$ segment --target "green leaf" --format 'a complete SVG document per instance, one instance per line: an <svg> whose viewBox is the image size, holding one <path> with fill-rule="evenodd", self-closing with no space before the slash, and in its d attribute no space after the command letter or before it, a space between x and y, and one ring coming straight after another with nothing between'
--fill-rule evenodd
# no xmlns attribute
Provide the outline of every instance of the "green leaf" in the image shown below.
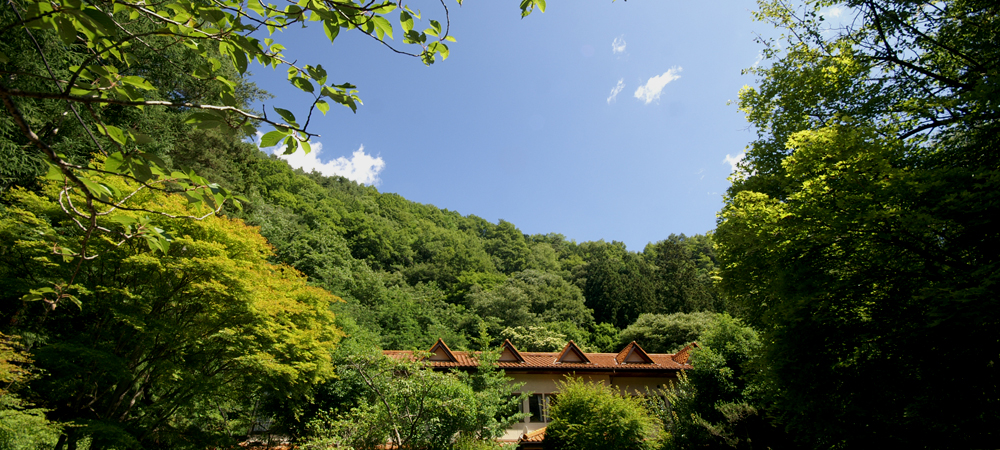
<svg viewBox="0 0 1000 450"><path fill-rule="evenodd" d="M111 172L118 172L120 168L124 165L125 161L124 155L120 152L115 152L108 156L105 161L105 165L104 169Z"/></svg>
<svg viewBox="0 0 1000 450"><path fill-rule="evenodd" d="M330 107L328 103L326 101L322 100L318 100L315 104L318 110L319 109L325 116L328 111Z"/></svg>
<svg viewBox="0 0 1000 450"><path fill-rule="evenodd" d="M409 33L413 28L414 23L413 18L407 11L401 9L400 16L400 24L404 34Z"/></svg>
<svg viewBox="0 0 1000 450"><path fill-rule="evenodd" d="M295 125L295 118L293 114L289 111L285 109L274 107L274 111L278 113L285 121L291 125Z"/></svg>
<svg viewBox="0 0 1000 450"><path fill-rule="evenodd" d="M79 177L80 180L86 187L91 193L101 198L110 198L112 195L110 190L104 185L93 181L86 177Z"/></svg>
<svg viewBox="0 0 1000 450"><path fill-rule="evenodd" d="M375 16L371 19L374 25L375 30L380 40L383 40L385 35L388 35L391 40L393 38L392 31L393 33L392 27L389 21L383 17L379 16Z"/></svg>
<svg viewBox="0 0 1000 450"><path fill-rule="evenodd" d="M340 30L340 26L338 24L331 21L324 21L324 31L331 43L333 42L338 35Z"/></svg>
<svg viewBox="0 0 1000 450"><path fill-rule="evenodd" d="M297 146L297 141L294 136L288 136L285 142L285 150L282 154L287 155L294 153L297 149L298 145Z"/></svg>
<svg viewBox="0 0 1000 450"><path fill-rule="evenodd" d="M50 180L56 181L60 181L64 180L64 175L60 168L52 163L48 163L48 169L46 174L44 178Z"/></svg>
<svg viewBox="0 0 1000 450"><path fill-rule="evenodd" d="M376 14L385 14L390 12L396 9L396 4L389 2L382 3L383 4L373 8L370 10Z"/></svg>
<svg viewBox="0 0 1000 450"><path fill-rule="evenodd" d="M103 134L107 136L115 142L121 145L123 145L127 142L123 131L119 128L114 126L108 125L103 125L98 127L98 130Z"/></svg>
<svg viewBox="0 0 1000 450"><path fill-rule="evenodd" d="M325 69L323 69L322 65L318 65L314 67L307 65L305 68L311 78L321 85L326 83L327 79L327 73Z"/></svg>
<svg viewBox="0 0 1000 450"><path fill-rule="evenodd" d="M59 16L54 19L60 38L66 45L71 45L76 41L77 35L76 29L72 22L66 16Z"/></svg>
<svg viewBox="0 0 1000 450"><path fill-rule="evenodd" d="M142 77L138 76L126 76L121 78L121 81L129 85L145 90L154 90L155 88L148 80Z"/></svg>
<svg viewBox="0 0 1000 450"><path fill-rule="evenodd" d="M434 20L430 20L431 28L424 29L424 33L428 35L437 36L441 33L441 27L440 23Z"/></svg>
<svg viewBox="0 0 1000 450"><path fill-rule="evenodd" d="M291 83L298 88L303 91L310 93L314 92L314 87L312 83L307 79L303 77L295 77L291 79Z"/></svg>
<svg viewBox="0 0 1000 450"><path fill-rule="evenodd" d="M287 136L287 133L282 132L278 131L271 131L271 132L264 134L261 138L259 147L262 148L272 147L278 144L283 138Z"/></svg>
<svg viewBox="0 0 1000 450"><path fill-rule="evenodd" d="M309 154L311 151L311 146L308 141L300 141L299 143L301 146L305 154Z"/></svg>

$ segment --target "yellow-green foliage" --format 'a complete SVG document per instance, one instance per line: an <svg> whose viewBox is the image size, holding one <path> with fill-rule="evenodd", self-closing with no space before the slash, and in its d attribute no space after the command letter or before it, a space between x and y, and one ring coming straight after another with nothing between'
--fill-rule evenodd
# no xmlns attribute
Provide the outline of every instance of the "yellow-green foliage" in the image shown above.
<svg viewBox="0 0 1000 450"><path fill-rule="evenodd" d="M77 422L72 439L92 438L95 445L134 444L150 442L196 445L218 441L255 418L252 404L265 392L291 393L332 376L331 353L342 334L334 325L330 305L340 299L307 283L303 275L291 267L267 262L272 250L256 228L222 217L209 217L201 221L168 219L147 212L116 210L100 217L96 225L107 229L88 239L86 253L94 259L82 261L87 224L74 224L53 195L14 190L7 193L7 206L0 209L0 242L5 250L0 257L0 279L5 305L21 305L4 313L39 335L41 343L34 351L38 365L49 373L36 384L55 415ZM191 214L180 197L144 189L131 199L130 207L179 214ZM142 237L143 227L168 226L173 232L168 245L152 245Z"/></svg>
<svg viewBox="0 0 1000 450"><path fill-rule="evenodd" d="M615 389L600 382L589 382L577 377L570 376L560 384L560 391L550 411L551 421L546 430L546 444L554 449L580 450L593 449L605 449L626 450L647 448L653 441L646 441L657 431L656 420L651 417L642 401L638 398L622 394Z"/></svg>

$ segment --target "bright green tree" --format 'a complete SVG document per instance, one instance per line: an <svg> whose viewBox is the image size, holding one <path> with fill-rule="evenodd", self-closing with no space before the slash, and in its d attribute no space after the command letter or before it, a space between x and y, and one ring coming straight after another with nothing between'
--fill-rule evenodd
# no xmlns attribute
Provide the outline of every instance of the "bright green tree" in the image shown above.
<svg viewBox="0 0 1000 450"><path fill-rule="evenodd" d="M620 450L643 449L652 444L648 438L655 437L657 426L656 420L650 415L641 399L623 394L601 382L585 381L581 378L571 376L559 383L559 393L550 409L551 421L546 429L545 442L548 447L559 450L568 449L580 450L595 449L609 449Z"/></svg>
<svg viewBox="0 0 1000 450"><path fill-rule="evenodd" d="M620 349L632 341L638 342L648 353L668 353L680 350L683 346L699 340L702 333L713 325L718 319L718 314L707 312L696 312L692 313L656 314L641 314L636 321L621 332L618 343Z"/></svg>
<svg viewBox="0 0 1000 450"><path fill-rule="evenodd" d="M330 354L341 334L334 325L330 305L338 299L327 292L307 285L305 278L291 267L269 264L270 247L256 230L238 221L212 217L201 221L178 220L172 224L177 233L170 248L151 250L144 242L133 240L113 241L106 236L90 239L90 246L105 256L81 267L59 249L76 245L87 237L57 201L61 186L49 185L43 195L14 189L4 198L9 204L0 208L0 241L5 249L0 266L5 331L32 335L34 363L46 373L29 385L39 407L49 409L48 418L69 424L60 436L57 448L73 448L88 439L94 447L149 447L196 448L231 443L249 433L257 400L269 392L294 393L333 375ZM138 212L122 211L99 219L98 226L130 233L155 225ZM188 211L183 198L145 190L133 200L179 216ZM54 287L36 287L73 277L78 306L59 307L51 298L60 294ZM72 194L74 203L84 196ZM106 180L112 186L121 181Z"/></svg>
<svg viewBox="0 0 1000 450"><path fill-rule="evenodd" d="M417 449L450 449L458 442L469 441L490 442L500 436L509 425L524 415L516 411L524 396L512 396L511 392L516 389L496 366L498 352L482 353L479 368L475 373L435 371L424 362L390 357L362 344L345 353L338 366L339 379L328 384L332 391L330 409L318 412L311 424L311 436L305 443L306 448L327 448L331 445L346 446L360 450L382 448L388 443L396 448Z"/></svg>
<svg viewBox="0 0 1000 450"><path fill-rule="evenodd" d="M741 91L740 106L759 133L733 179L715 236L722 264L722 287L741 313L763 332L762 364L775 415L806 445L817 447L873 446L919 448L992 446L1000 429L1000 341L994 332L1000 325L998 270L999 225L1000 168L995 157L1000 129L1000 46L1000 10L996 2L959 0L933 3L877 1L762 2L758 18L774 23L785 33L780 41L764 41L767 63L750 71L759 77L759 86ZM852 15L849 21L824 17L835 5ZM951 369L940 367L943 353L957 365ZM947 403L962 407L943 408L941 392L947 392Z"/></svg>

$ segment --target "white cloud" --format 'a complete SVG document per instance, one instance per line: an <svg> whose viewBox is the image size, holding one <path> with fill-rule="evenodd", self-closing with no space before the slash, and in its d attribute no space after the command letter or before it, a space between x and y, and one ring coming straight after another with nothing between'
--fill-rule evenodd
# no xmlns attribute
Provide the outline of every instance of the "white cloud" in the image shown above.
<svg viewBox="0 0 1000 450"><path fill-rule="evenodd" d="M824 11L820 11L822 15L834 18L839 18L845 11L843 7L839 6L835 6L829 8Z"/></svg>
<svg viewBox="0 0 1000 450"><path fill-rule="evenodd" d="M616 100L617 95L623 90L625 86L623 80L624 79L620 79L615 87L613 87L609 96L607 99L607 103L609 104Z"/></svg>
<svg viewBox="0 0 1000 450"><path fill-rule="evenodd" d="M739 169L738 165L740 161L742 161L747 153L743 152L734 156L727 154L722 163L729 163L731 166L731 172L737 172Z"/></svg>
<svg viewBox="0 0 1000 450"><path fill-rule="evenodd" d="M659 99L662 91L667 84L681 77L677 74L682 71L682 67L673 67L661 75L650 78L645 85L639 87L634 94L635 98L640 100L647 104Z"/></svg>
<svg viewBox="0 0 1000 450"><path fill-rule="evenodd" d="M350 159L342 156L324 163L319 159L323 149L322 142L311 142L311 152L307 154L301 150L289 155L282 155L284 147L280 145L268 148L262 148L265 152L273 154L286 161L294 168L300 168L308 172L315 171L327 176L342 176L362 184L376 185L380 182L378 175L385 167L385 161L380 157L374 157L364 152L363 145L351 155ZM258 143L261 134L258 132Z"/></svg>
<svg viewBox="0 0 1000 450"><path fill-rule="evenodd" d="M612 44L612 48L613 54L624 53L626 49L626 42L624 39L624 35L621 35L613 40Z"/></svg>

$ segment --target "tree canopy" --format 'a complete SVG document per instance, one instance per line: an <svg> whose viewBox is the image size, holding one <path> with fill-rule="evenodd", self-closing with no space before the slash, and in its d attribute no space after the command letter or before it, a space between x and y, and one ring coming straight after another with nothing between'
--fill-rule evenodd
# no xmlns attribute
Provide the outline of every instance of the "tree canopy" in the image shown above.
<svg viewBox="0 0 1000 450"><path fill-rule="evenodd" d="M841 3L852 15L835 27L823 15L831 2L762 2L758 18L773 23L786 33L778 40L763 40L769 63L750 70L759 80L759 87L743 89L738 103L758 132L733 180L716 230L723 289L736 308L764 333L763 366L778 417L807 445L829 447L868 445L919 447L978 447L994 441L1000 425L997 358L1000 342L992 331L1000 324L997 301L998 258L993 250L1000 240L996 223L999 168L994 157L998 127L998 7L995 2L959 0L933 3L877 1ZM964 405L956 410L940 407L940 390L948 390L949 402ZM947 352L951 367L943 368L939 355Z"/></svg>

